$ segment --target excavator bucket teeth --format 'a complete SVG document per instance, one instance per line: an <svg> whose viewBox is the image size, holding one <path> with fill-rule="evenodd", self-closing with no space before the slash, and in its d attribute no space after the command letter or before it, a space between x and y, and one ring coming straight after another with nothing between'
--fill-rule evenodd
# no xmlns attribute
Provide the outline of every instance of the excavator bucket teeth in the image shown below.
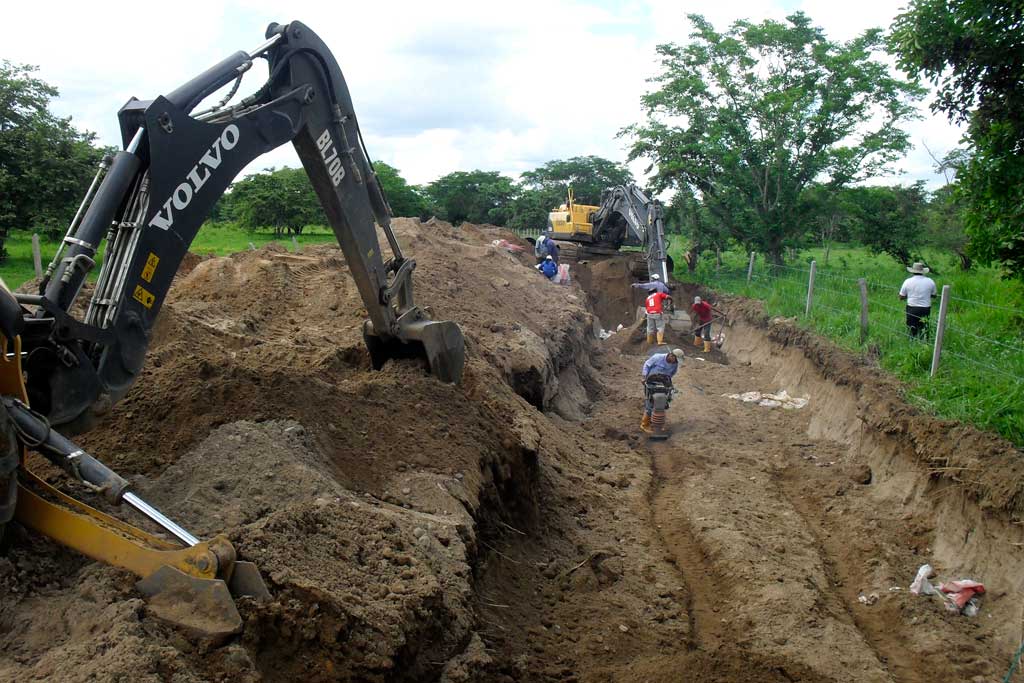
<svg viewBox="0 0 1024 683"><path fill-rule="evenodd" d="M158 619L174 625L199 638L220 642L241 632L243 624L227 585L221 579L205 579L191 576L175 568L165 565L149 576L137 582L136 586L147 598L149 612Z"/></svg>
<svg viewBox="0 0 1024 683"><path fill-rule="evenodd" d="M430 372L442 381L460 383L465 361L465 344L462 332L458 325L452 322L423 320L401 326L399 336L385 339L375 334L368 325L364 330L364 338L369 350L373 367L378 370L389 360L396 358L421 358L426 360Z"/></svg>
<svg viewBox="0 0 1024 683"><path fill-rule="evenodd" d="M251 597L260 602L271 601L271 595L267 587L254 563L245 561L236 561L233 566L232 574L228 584L228 588L232 596L239 597Z"/></svg>

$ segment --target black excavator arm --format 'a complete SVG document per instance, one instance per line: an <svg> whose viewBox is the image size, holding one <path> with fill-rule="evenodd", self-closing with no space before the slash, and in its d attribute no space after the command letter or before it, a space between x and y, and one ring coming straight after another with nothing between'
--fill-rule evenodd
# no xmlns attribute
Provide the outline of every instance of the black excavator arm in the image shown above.
<svg viewBox="0 0 1024 683"><path fill-rule="evenodd" d="M667 283L670 267L664 230L663 208L657 200L650 199L634 184L612 187L602 192L600 208L592 214L593 232L593 242L611 244L617 249L623 246L635 246L643 249L649 273L658 275Z"/></svg>
<svg viewBox="0 0 1024 683"><path fill-rule="evenodd" d="M416 263L404 256L390 225L390 211L365 150L346 84L336 61L317 35L299 22L268 27L266 42L251 52L237 52L171 93L146 101L132 99L118 113L125 150L105 159L37 293L13 295L0 286L0 534L12 518L93 558L128 569L144 578L138 585L147 596L167 592L177 601L190 594L193 613L216 619L217 629L234 634L242 625L230 596L270 597L255 565L237 559L233 546L224 535L202 542L134 493L126 480L64 436L85 429L128 391L142 369L151 332L181 262L211 208L239 172L253 159L290 140L294 145L336 235L370 318L363 330L375 368L392 356L425 356L431 372L444 381L460 381L464 360L464 337L455 323L432 321L414 304L411 275ZM127 503L176 539L184 548L113 518L58 491L28 471L22 457L24 449L34 449L114 504ZM228 107L241 79L258 57L269 62L269 78L255 93ZM104 239L107 245L93 295L85 306L79 297ZM193 111L205 98L234 81L228 96L204 112ZM377 225L384 231L392 256L386 260L377 237Z"/></svg>
<svg viewBox="0 0 1024 683"><path fill-rule="evenodd" d="M369 316L363 331L375 368L393 356L425 356L431 372L444 381L460 381L464 358L463 334L453 322L433 322L414 304L411 275L416 263L404 255L390 226L390 211L365 150L349 92L337 62L321 39L305 25L296 22L268 27L266 42L251 52L237 52L170 93L145 102L133 98L118 113L125 149L105 160L37 295L16 295L24 320L7 320L5 327L16 327L23 340L28 392L33 409L70 434L84 429L126 393L142 369L151 331L180 263L206 217L237 174L254 159L288 141L293 143L336 235ZM260 89L231 107L226 104L257 57L269 63L269 78ZM103 239L107 247L93 296L80 320L72 312ZM203 99L234 81L234 87L222 103L203 112L193 112ZM386 259L377 237L377 224L385 234L392 257Z"/></svg>

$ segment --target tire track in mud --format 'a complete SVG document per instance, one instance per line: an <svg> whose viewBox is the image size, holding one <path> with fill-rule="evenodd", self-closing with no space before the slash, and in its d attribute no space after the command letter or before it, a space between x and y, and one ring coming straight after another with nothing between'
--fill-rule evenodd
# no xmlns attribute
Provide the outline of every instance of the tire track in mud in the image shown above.
<svg viewBox="0 0 1024 683"><path fill-rule="evenodd" d="M664 544L690 590L689 608L694 646L712 653L733 645L789 663L806 665L827 680L891 681L871 641L858 630L843 596L833 592L830 569L836 561L817 541L810 528L774 483L773 471L799 457L800 447L785 438L795 427L793 414L753 412L746 406L723 405L720 394L735 391L737 382L743 382L744 390L754 388L749 382L762 380L755 369L691 363L684 371L687 382L672 412L676 431L667 443L650 446L656 487L651 498L652 517ZM839 665L829 661L829 645L821 646L823 640L848 650ZM702 393L686 388L691 382L705 387ZM770 424L778 417L782 424Z"/></svg>
<svg viewBox="0 0 1024 683"><path fill-rule="evenodd" d="M672 482L666 471L668 467L666 454L660 453L652 459L653 480L649 499L651 525L658 530L658 536L665 550L666 558L677 570L680 582L686 587L687 595L686 608L689 626L689 648L715 651L728 640L728 635L722 627L722 618L718 616L719 608L713 606L707 595L713 594L719 580L714 574L712 566L689 528L679 524L673 529L666 529L665 509L673 507L668 501L671 495Z"/></svg>
<svg viewBox="0 0 1024 683"><path fill-rule="evenodd" d="M848 569L848 565L843 558L843 551L832 542L820 513L814 509L814 503L808 497L806 487L793 480L799 467L785 469L777 479L780 493L785 496L797 511L813 537L815 550L823 559L824 567L833 591L829 597L837 615L843 614L859 631L880 662L884 663L898 682L905 683L924 683L936 680L935 675L942 672L918 672L921 663L908 657L906 641L890 629L885 629L863 612L863 608L857 610L859 593L854 587L864 584L864 577Z"/></svg>

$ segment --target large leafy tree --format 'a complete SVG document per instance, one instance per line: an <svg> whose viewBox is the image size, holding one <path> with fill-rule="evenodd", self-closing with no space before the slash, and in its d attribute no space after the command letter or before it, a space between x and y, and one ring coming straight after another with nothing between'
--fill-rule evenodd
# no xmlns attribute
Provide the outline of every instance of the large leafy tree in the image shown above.
<svg viewBox="0 0 1024 683"><path fill-rule="evenodd" d="M899 65L913 76L923 76L939 89L931 109L946 114L952 121L968 123L969 153L957 176L958 192L963 206L970 251L985 263L999 263L1013 277L1024 278L1024 159L1024 5L1018 0L912 0L906 12L896 17L889 42L899 59Z"/></svg>
<svg viewBox="0 0 1024 683"><path fill-rule="evenodd" d="M852 208L853 219L852 236L876 253L887 253L901 263L909 266L925 237L925 222L927 206L927 197L921 181L910 186L877 186L852 188L846 192L844 198Z"/></svg>
<svg viewBox="0 0 1024 683"><path fill-rule="evenodd" d="M925 215L925 239L930 246L955 254L959 261L960 270L967 271L971 269L973 262L968 248L969 239L966 233L963 218L963 208L954 185L948 184L931 193Z"/></svg>
<svg viewBox="0 0 1024 683"><path fill-rule="evenodd" d="M849 236L849 229L855 207L851 201L851 193L845 189L837 191L827 184L815 183L806 188L801 196L801 207L802 221L812 234L814 240L820 244L824 251L823 256L824 265L828 264L832 245L838 241L842 241Z"/></svg>
<svg viewBox="0 0 1024 683"><path fill-rule="evenodd" d="M795 13L785 21L735 22L727 32L719 32L700 15L688 15L694 27L689 43L659 45L663 71L653 80L659 87L642 98L647 120L623 131L634 139L630 157L651 160L655 188L690 188L727 227L738 242L752 244L778 263L786 246L797 241L806 228L799 221L801 191L814 181L825 182L833 190L884 173L911 145L899 125L913 116L912 101L922 96L921 88L892 75L877 53L882 41L880 29L871 29L849 42L833 42L802 13Z"/></svg>
<svg viewBox="0 0 1024 683"><path fill-rule="evenodd" d="M564 201L568 188L572 186L576 201L583 204L599 205L602 191L610 187L634 182L632 174L623 164L596 156L572 157L566 160L552 160L532 171L524 172L521 176L520 182L527 188L547 191L560 197L559 201Z"/></svg>
<svg viewBox="0 0 1024 683"><path fill-rule="evenodd" d="M323 225L327 222L321 206L303 169L286 167L278 170L270 168L261 173L251 174L233 184L231 192L225 196L221 210L223 215L237 221L242 227L252 230L266 228L273 229L278 237L286 232L300 235L306 225Z"/></svg>
<svg viewBox="0 0 1024 683"><path fill-rule="evenodd" d="M509 218L511 201L517 195L517 189L511 179L496 172L475 170L468 172L458 171L446 175L428 184L426 190L441 218L456 224L467 221L473 223L489 223L504 226Z"/></svg>
<svg viewBox="0 0 1024 683"><path fill-rule="evenodd" d="M415 187L408 184L397 169L381 161L375 161L373 165L381 186L395 216L410 217L424 217L427 213L428 209L426 200Z"/></svg>
<svg viewBox="0 0 1024 683"><path fill-rule="evenodd" d="M94 146L95 134L77 130L68 118L59 118L49 111L49 102L59 94L57 89L35 76L36 67L13 64L5 60L0 65L0 260L5 256L3 242L11 229L26 228L40 228L49 232L62 233L72 218L105 151Z"/></svg>
<svg viewBox="0 0 1024 683"><path fill-rule="evenodd" d="M678 232L688 239L689 246L683 257L688 270L691 274L696 270L700 256L704 251L713 250L720 261L720 251L726 247L730 236L724 225L689 188L684 187L676 191L665 212L665 223L668 230Z"/></svg>

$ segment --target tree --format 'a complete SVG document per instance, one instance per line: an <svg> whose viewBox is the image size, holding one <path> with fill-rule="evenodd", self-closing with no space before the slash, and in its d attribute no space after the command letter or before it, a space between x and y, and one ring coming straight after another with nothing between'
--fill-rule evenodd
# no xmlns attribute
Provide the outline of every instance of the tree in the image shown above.
<svg viewBox="0 0 1024 683"><path fill-rule="evenodd" d="M303 169L285 167L279 170L269 168L260 173L251 174L233 184L231 191L225 198L224 212L246 229L272 228L278 238L285 232L300 234L306 225L315 224L325 225L328 221Z"/></svg>
<svg viewBox="0 0 1024 683"><path fill-rule="evenodd" d="M653 80L660 88L643 96L647 120L622 131L635 140L629 157L650 159L655 190L689 188L727 226L735 240L755 247L779 263L785 247L797 243L804 230L799 220L801 192L814 180L825 182L832 190L879 175L909 148L908 136L898 126L913 116L912 101L922 96L921 88L893 76L876 54L881 42L881 30L873 29L846 43L832 42L800 12L785 21L735 22L727 32L719 33L700 15L688 15L695 28L689 43L659 45L663 72Z"/></svg>
<svg viewBox="0 0 1024 683"><path fill-rule="evenodd" d="M925 214L925 239L930 246L951 252L957 256L961 271L968 271L972 268L973 262L968 249L969 239L966 233L963 218L963 208L954 184L947 184L931 194Z"/></svg>
<svg viewBox="0 0 1024 683"><path fill-rule="evenodd" d="M520 182L527 188L538 190L546 190L560 198L552 207L564 201L569 187L573 188L575 200L582 204L599 205L602 191L610 187L635 182L631 173L623 164L596 156L574 157L567 160L552 160L532 171L524 172L521 176Z"/></svg>
<svg viewBox="0 0 1024 683"><path fill-rule="evenodd" d="M910 265L923 239L926 198L923 181L910 186L877 186L851 188L847 193L855 220L852 235L875 253L887 253L902 264Z"/></svg>
<svg viewBox="0 0 1024 683"><path fill-rule="evenodd" d="M409 217L425 217L428 211L427 201L415 187L409 185L396 168L377 160L372 164L394 216Z"/></svg>
<svg viewBox="0 0 1024 683"><path fill-rule="evenodd" d="M490 223L503 226L509 218L511 201L517 195L517 190L511 179L496 172L476 170L468 172L453 172L434 181L427 186L427 193L439 212L441 218L455 224L467 221L473 223Z"/></svg>
<svg viewBox="0 0 1024 683"><path fill-rule="evenodd" d="M57 118L48 109L50 100L58 94L57 89L34 76L37 67L13 64L5 60L0 65L0 261L7 255L2 245L11 229L40 227L47 231L61 234L70 222L96 171L97 165L106 150L94 146L95 134L77 131L69 118Z"/></svg>
<svg viewBox="0 0 1024 683"><path fill-rule="evenodd" d="M801 197L801 205L802 221L805 225L812 226L815 241L819 242L824 250L823 261L828 266L831 246L836 241L840 241L848 235L848 230L854 208L851 204L849 191L845 190L836 191L825 184L815 183L805 189Z"/></svg>
<svg viewBox="0 0 1024 683"><path fill-rule="evenodd" d="M565 194L557 188L539 189L526 188L521 190L510 204L507 227L516 230L542 230L547 228L549 213L559 205L565 202Z"/></svg>
<svg viewBox="0 0 1024 683"><path fill-rule="evenodd" d="M892 26L890 46L897 55L899 66L915 77L923 76L939 88L932 110L945 113L954 122L968 122L969 153L957 176L957 196L962 203L966 232L970 239L968 250L982 262L1001 264L1010 276L1024 279L1024 142L1024 8L1019 0L913 0Z"/></svg>
<svg viewBox="0 0 1024 683"><path fill-rule="evenodd" d="M682 188L675 193L665 211L666 230L673 228L688 239L690 245L684 256L689 273L693 273L697 267L701 253L707 249L715 249L716 259L720 264L720 253L729 240L728 232L718 218L710 212L701 200L692 194L688 188Z"/></svg>

